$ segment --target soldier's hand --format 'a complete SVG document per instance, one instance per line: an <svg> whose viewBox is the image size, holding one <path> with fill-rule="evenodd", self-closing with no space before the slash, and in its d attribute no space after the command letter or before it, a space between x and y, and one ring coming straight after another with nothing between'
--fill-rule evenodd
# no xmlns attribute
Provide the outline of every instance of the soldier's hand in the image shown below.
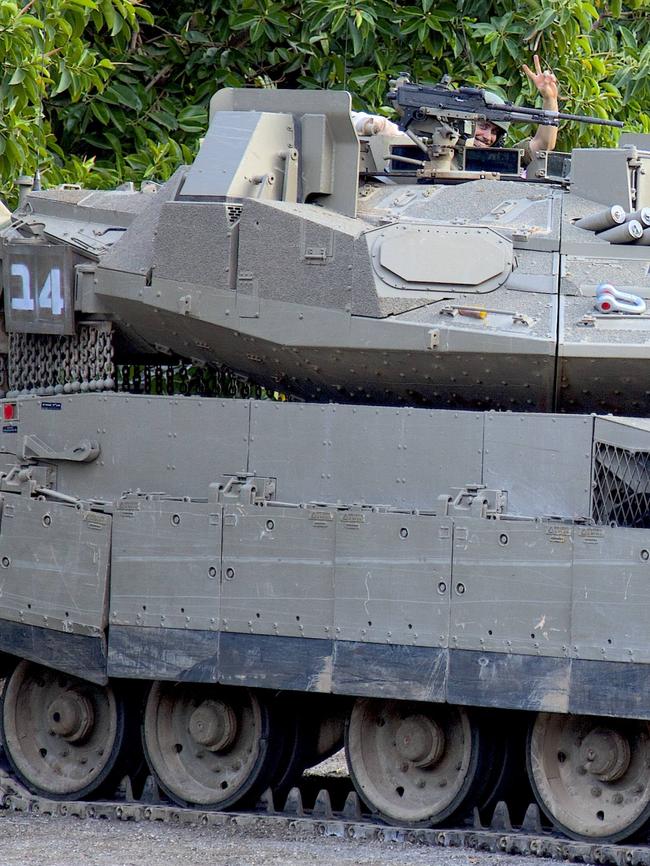
<svg viewBox="0 0 650 866"><path fill-rule="evenodd" d="M376 115L368 119L364 126L363 134L370 135L375 135L379 134L388 135L397 135L400 131L397 124L382 116Z"/></svg>
<svg viewBox="0 0 650 866"><path fill-rule="evenodd" d="M531 70L529 66L524 64L522 68L524 72L529 79L535 86L542 96L544 98L557 100L558 96L558 84L557 79L551 70L542 70L538 54L533 56L535 71Z"/></svg>

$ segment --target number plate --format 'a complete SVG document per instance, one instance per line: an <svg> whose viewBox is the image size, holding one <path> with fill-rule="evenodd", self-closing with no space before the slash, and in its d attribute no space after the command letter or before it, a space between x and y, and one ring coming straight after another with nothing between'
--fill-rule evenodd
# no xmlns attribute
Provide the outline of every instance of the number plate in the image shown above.
<svg viewBox="0 0 650 866"><path fill-rule="evenodd" d="M74 334L74 266L70 249L63 245L6 241L2 249L3 266L4 303L6 331L60 335Z"/></svg>

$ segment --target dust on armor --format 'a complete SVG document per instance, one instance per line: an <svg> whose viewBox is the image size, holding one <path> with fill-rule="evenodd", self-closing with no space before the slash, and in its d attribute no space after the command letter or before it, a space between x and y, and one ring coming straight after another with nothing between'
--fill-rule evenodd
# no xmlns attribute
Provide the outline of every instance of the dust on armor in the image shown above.
<svg viewBox="0 0 650 866"><path fill-rule="evenodd" d="M650 815L650 649L646 627L650 606L650 431L647 406L650 142L630 135L617 148L537 155L522 178L519 151L499 148L483 156L462 145L467 124L498 109L473 90L442 99L437 89L400 80L392 93L404 134L358 140L351 123L348 93L223 90L212 99L210 127L196 161L164 184L110 191L57 189L28 193L1 236L7 388L0 441L0 646L6 679L0 716L3 744L13 774L39 798L68 800L101 796L127 771L136 779L145 763L161 792L178 805L216 811L253 805L266 788L282 798L302 772L345 742L351 777L368 810L389 823L421 828L457 823L474 810L487 814L498 800L523 803L530 789L555 828L579 840L617 842L645 832Z"/></svg>

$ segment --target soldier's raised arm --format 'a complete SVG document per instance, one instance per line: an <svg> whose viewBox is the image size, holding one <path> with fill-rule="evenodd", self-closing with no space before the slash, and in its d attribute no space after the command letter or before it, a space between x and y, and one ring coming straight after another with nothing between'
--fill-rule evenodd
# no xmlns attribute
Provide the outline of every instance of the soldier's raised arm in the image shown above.
<svg viewBox="0 0 650 866"><path fill-rule="evenodd" d="M542 96L544 109L558 112L558 81L552 70L542 70L539 57L536 53L533 58L534 71L525 63L522 68L527 77L535 86ZM551 151L555 148L557 137L557 127L539 125L530 142L530 147L533 152L541 150Z"/></svg>

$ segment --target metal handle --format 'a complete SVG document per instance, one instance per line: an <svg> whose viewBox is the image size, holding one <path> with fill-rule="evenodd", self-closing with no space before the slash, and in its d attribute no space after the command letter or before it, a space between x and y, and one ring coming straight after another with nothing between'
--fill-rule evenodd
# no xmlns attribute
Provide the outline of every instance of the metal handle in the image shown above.
<svg viewBox="0 0 650 866"><path fill-rule="evenodd" d="M22 457L26 459L39 459L65 461L85 463L92 462L100 455L100 446L98 442L89 440L81 440L77 445L62 451L56 451L37 437L33 435L26 435L23 440Z"/></svg>

